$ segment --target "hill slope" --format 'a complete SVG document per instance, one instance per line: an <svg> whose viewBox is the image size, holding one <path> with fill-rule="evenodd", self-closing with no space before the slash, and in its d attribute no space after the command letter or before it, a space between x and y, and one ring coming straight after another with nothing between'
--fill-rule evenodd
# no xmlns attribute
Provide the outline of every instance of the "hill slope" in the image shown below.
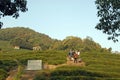
<svg viewBox="0 0 120 80"><path fill-rule="evenodd" d="M18 27L14 27L16 28L11 28L1 29L0 32L0 40L7 41L9 41L11 45L16 46L21 46L19 47L30 49L34 46L39 46L43 49L48 49L52 44L53 43L53 39L52 39L48 36L44 34L36 32L35 31L28 28Z"/></svg>
<svg viewBox="0 0 120 80"><path fill-rule="evenodd" d="M1 29L0 32L0 40L5 41L9 41L7 42L11 45L9 46L19 46L20 48L27 49L34 49L32 48L36 46L40 48L38 49L45 50L49 50L47 49L56 50L71 50L69 49L75 50L79 50L83 52L88 51L96 51L101 52L99 51L104 52L111 52L112 49L110 48L111 49L102 48L101 45L92 40L92 38L91 37L87 37L84 39L78 38L80 37L69 36L67 37L63 40L62 41L60 40L50 38L49 36L41 33L36 32L33 30L28 28L20 27L13 27L15 28L11 28Z"/></svg>

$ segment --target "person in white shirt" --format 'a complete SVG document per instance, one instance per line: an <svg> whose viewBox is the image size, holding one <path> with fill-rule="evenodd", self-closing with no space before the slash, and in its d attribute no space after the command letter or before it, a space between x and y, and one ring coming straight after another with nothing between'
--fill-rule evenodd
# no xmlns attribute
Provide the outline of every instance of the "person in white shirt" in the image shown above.
<svg viewBox="0 0 120 80"><path fill-rule="evenodd" d="M80 55L80 51L78 49L77 54Z"/></svg>
<svg viewBox="0 0 120 80"><path fill-rule="evenodd" d="M78 49L77 53L79 57L78 60L78 62L82 62L82 59L80 57L80 51Z"/></svg>

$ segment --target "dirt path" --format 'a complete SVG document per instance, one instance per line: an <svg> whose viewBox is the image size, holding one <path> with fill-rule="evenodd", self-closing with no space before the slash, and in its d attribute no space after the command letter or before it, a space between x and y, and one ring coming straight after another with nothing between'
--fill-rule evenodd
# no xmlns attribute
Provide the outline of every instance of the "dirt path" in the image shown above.
<svg viewBox="0 0 120 80"><path fill-rule="evenodd" d="M51 65L47 64L49 65L46 64L45 66L46 68L52 70L50 69L54 69L58 67L65 66L85 66L85 63L83 61L75 63L73 62L75 61L70 61L67 57L67 62L63 64L55 65Z"/></svg>
<svg viewBox="0 0 120 80"><path fill-rule="evenodd" d="M56 65L52 65L46 64L44 65L44 69L53 70L57 68L57 67L66 66L85 66L85 63L83 61L76 63L75 64L72 60L71 62L67 57L67 62L63 64ZM25 70L22 75L21 78L21 80L33 80L33 79L37 73L37 71L35 71L31 70L33 71L29 70L31 71ZM12 70L10 73L10 74L7 78L6 80L13 80L14 77L17 72L17 70Z"/></svg>
<svg viewBox="0 0 120 80"><path fill-rule="evenodd" d="M11 70L9 73L10 75L5 79L8 80L13 80L17 72L17 69L13 69L15 70Z"/></svg>
<svg viewBox="0 0 120 80"><path fill-rule="evenodd" d="M29 72L27 69L21 77L21 80L33 80L38 71L32 71L30 70Z"/></svg>

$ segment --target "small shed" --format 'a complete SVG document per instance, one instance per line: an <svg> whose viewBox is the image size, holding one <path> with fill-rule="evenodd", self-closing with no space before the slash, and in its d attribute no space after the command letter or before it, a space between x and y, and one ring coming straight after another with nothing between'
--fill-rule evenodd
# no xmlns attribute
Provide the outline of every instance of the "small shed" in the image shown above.
<svg viewBox="0 0 120 80"><path fill-rule="evenodd" d="M20 49L20 46L14 46L14 49Z"/></svg>
<svg viewBox="0 0 120 80"><path fill-rule="evenodd" d="M34 46L33 49L35 51L37 51L41 50L41 47L39 46Z"/></svg>

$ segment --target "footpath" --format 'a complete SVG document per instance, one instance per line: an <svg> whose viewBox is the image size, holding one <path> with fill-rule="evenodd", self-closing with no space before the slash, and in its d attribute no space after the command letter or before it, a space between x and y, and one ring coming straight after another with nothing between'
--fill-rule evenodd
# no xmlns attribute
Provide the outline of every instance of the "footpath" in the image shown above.
<svg viewBox="0 0 120 80"><path fill-rule="evenodd" d="M83 61L75 63L72 61L70 61L67 57L67 62L63 64L55 65L44 64L44 69L51 70L53 70L57 68L57 67L66 66L85 66L85 63ZM21 79L19 80L33 80L33 79L37 73L39 71L28 70L24 70L23 74L21 75ZM17 70L16 69L11 71L10 70L9 75L6 79L7 80L14 80L14 76L17 74Z"/></svg>

